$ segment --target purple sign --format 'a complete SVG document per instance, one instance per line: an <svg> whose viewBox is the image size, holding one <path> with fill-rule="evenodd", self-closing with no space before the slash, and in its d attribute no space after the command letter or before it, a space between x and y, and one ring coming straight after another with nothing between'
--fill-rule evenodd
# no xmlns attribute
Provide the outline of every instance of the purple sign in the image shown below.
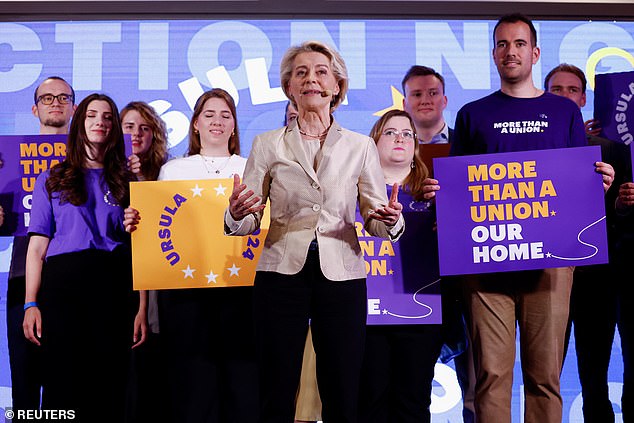
<svg viewBox="0 0 634 423"><path fill-rule="evenodd" d="M0 195L0 203L5 211L5 223L0 229L0 236L19 236L26 235L29 223L31 204L31 195L38 175L64 159L66 154L66 145L67 135L18 135L0 136ZM126 158L130 155L132 150L130 134L124 135Z"/></svg>
<svg viewBox="0 0 634 423"><path fill-rule="evenodd" d="M634 141L634 71L628 72L600 74L595 76L594 117L599 120L602 128L601 135L602 137L628 145Z"/></svg>
<svg viewBox="0 0 634 423"><path fill-rule="evenodd" d="M442 322L437 242L435 227L435 214L429 207L430 203L416 201L407 194L399 193L399 201L404 205L403 215L405 219L405 230L399 241L395 242L370 236L363 228L363 221L357 211L356 225L357 233L365 261L367 277L368 312L367 325L416 324L438 324Z"/></svg>
<svg viewBox="0 0 634 423"><path fill-rule="evenodd" d="M434 159L435 174L441 188L437 193L437 210L440 270L440 275L455 275L549 268L607 263L608 259L604 196L601 175L595 172L593 163L600 160L600 146L584 147L442 158Z"/></svg>
<svg viewBox="0 0 634 423"><path fill-rule="evenodd" d="M22 136L0 136L0 159L3 163L0 169L0 203L5 211L5 223L0 229L0 235L26 235L29 222L31 203L31 197L35 182L38 175L64 159L66 152L66 135L26 135Z"/></svg>

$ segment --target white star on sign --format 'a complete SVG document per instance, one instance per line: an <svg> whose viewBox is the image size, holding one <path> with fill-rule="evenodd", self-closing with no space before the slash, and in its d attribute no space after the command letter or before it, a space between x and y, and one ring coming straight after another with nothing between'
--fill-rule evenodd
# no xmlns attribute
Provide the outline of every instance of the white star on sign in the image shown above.
<svg viewBox="0 0 634 423"><path fill-rule="evenodd" d="M237 276L239 276L239 270L241 270L241 268L237 267L236 266L234 262L231 268L228 268L226 269L230 271L230 277L234 275Z"/></svg>
<svg viewBox="0 0 634 423"><path fill-rule="evenodd" d="M194 188L191 188L191 190L193 193L193 197L199 196L203 197L202 196L201 192L205 189L199 187L197 183Z"/></svg>
<svg viewBox="0 0 634 423"><path fill-rule="evenodd" d="M208 277L207 278L207 282L208 284L212 282L217 283L216 280L216 279L218 275L213 273L212 269L211 271L210 269L210 273L204 276Z"/></svg>
<svg viewBox="0 0 634 423"><path fill-rule="evenodd" d="M191 269L189 265L188 264L187 269L183 269L182 272L184 272L185 275L184 278L191 277L193 280L193 274L196 270L195 269Z"/></svg>
<svg viewBox="0 0 634 423"><path fill-rule="evenodd" d="M225 196L225 190L227 189L226 187L219 183L219 185L215 188L214 189L216 192L216 196L221 196L219 195Z"/></svg>

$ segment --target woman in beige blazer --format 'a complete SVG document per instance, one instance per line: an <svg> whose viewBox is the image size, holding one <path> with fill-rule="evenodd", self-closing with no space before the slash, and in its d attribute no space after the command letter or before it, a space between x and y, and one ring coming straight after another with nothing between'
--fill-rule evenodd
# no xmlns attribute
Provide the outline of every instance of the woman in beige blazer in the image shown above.
<svg viewBox="0 0 634 423"><path fill-rule="evenodd" d="M347 70L339 53L320 42L306 42L288 49L280 65L281 84L287 96L298 110L298 117L287 126L256 136L245 170L243 183L234 177L234 188L225 217L226 231L228 235L246 235L258 230L266 202L270 202L270 228L258 263L254 293L254 307L260 376L261 422L292 422L308 323L310 318L317 361L317 374L325 422L355 422L360 374L365 334L366 306L365 265L356 234L364 228L374 236L397 240L404 228L396 187L389 202L375 144L371 138L345 129L334 120L332 113L345 97L348 85ZM355 224L357 201L365 222Z"/></svg>

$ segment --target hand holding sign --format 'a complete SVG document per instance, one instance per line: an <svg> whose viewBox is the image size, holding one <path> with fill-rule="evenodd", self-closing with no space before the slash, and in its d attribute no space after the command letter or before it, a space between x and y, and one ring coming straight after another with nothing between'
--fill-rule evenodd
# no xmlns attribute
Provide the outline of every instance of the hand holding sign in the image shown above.
<svg viewBox="0 0 634 423"><path fill-rule="evenodd" d="M584 122L584 126L586 134L591 135L597 136L601 133L602 127L601 129L600 121L597 119L589 119Z"/></svg>
<svg viewBox="0 0 634 423"><path fill-rule="evenodd" d="M634 206L634 182L627 182L622 184L619 188L619 192L616 204L617 210L622 213L627 213L626 209Z"/></svg>
<svg viewBox="0 0 634 423"><path fill-rule="evenodd" d="M438 180L431 178L426 178L423 182L423 193L424 193L423 197L427 200L431 200L435 198L436 193L440 188Z"/></svg>
<svg viewBox="0 0 634 423"><path fill-rule="evenodd" d="M240 183L240 176L234 173L234 181L232 194L229 199L229 211L232 217L236 221L240 221L250 214L260 212L264 210L265 204L255 205L262 200L259 196L254 196L254 192L250 190L243 194L240 194L248 187L245 185Z"/></svg>
<svg viewBox="0 0 634 423"><path fill-rule="evenodd" d="M123 224L126 232L131 233L136 230L141 218L139 212L135 208L129 207L124 210L124 219Z"/></svg>
<svg viewBox="0 0 634 423"><path fill-rule="evenodd" d="M595 164L595 171L601 174L603 182L604 192L608 191L611 185L614 180L615 172L614 168L609 164L598 160Z"/></svg>
<svg viewBox="0 0 634 423"><path fill-rule="evenodd" d="M397 183L393 183L392 192L387 207L378 208L371 213L369 217L384 223L389 226L394 226L397 222L400 216L403 209L402 204L398 202L398 193L399 187Z"/></svg>
<svg viewBox="0 0 634 423"><path fill-rule="evenodd" d="M130 172L134 174L138 181L139 180L144 180L141 170L141 161L138 155L134 154L130 154L132 155L128 156L128 160L127 165Z"/></svg>

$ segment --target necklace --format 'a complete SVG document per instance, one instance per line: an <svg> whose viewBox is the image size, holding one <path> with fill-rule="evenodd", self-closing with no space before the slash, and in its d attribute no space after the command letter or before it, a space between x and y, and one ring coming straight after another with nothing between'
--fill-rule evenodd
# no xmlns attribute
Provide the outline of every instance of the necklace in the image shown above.
<svg viewBox="0 0 634 423"><path fill-rule="evenodd" d="M207 173L211 173L220 174L223 169L227 167L232 158L231 156L227 157L221 157L213 158L213 157L208 160L205 156L201 155L205 169ZM223 164L218 167L214 168L211 166L217 161L221 161L218 159L226 159ZM211 161L211 163L208 162Z"/></svg>
<svg viewBox="0 0 634 423"><path fill-rule="evenodd" d="M306 132L301 129L299 129L300 134L313 138L322 138L326 136L328 132L328 129L327 129L323 132L320 134L314 135L316 134L311 134Z"/></svg>
<svg viewBox="0 0 634 423"><path fill-rule="evenodd" d="M299 120L298 123L298 127L300 134L313 138L314 138L320 139L326 136L330 128L330 126L327 127L322 133L318 134L312 134L308 133L302 129L299 125Z"/></svg>
<svg viewBox="0 0 634 423"><path fill-rule="evenodd" d="M104 195L103 198L103 200L107 205L115 207L118 207L119 205L116 200L112 197L111 191L108 189Z"/></svg>

